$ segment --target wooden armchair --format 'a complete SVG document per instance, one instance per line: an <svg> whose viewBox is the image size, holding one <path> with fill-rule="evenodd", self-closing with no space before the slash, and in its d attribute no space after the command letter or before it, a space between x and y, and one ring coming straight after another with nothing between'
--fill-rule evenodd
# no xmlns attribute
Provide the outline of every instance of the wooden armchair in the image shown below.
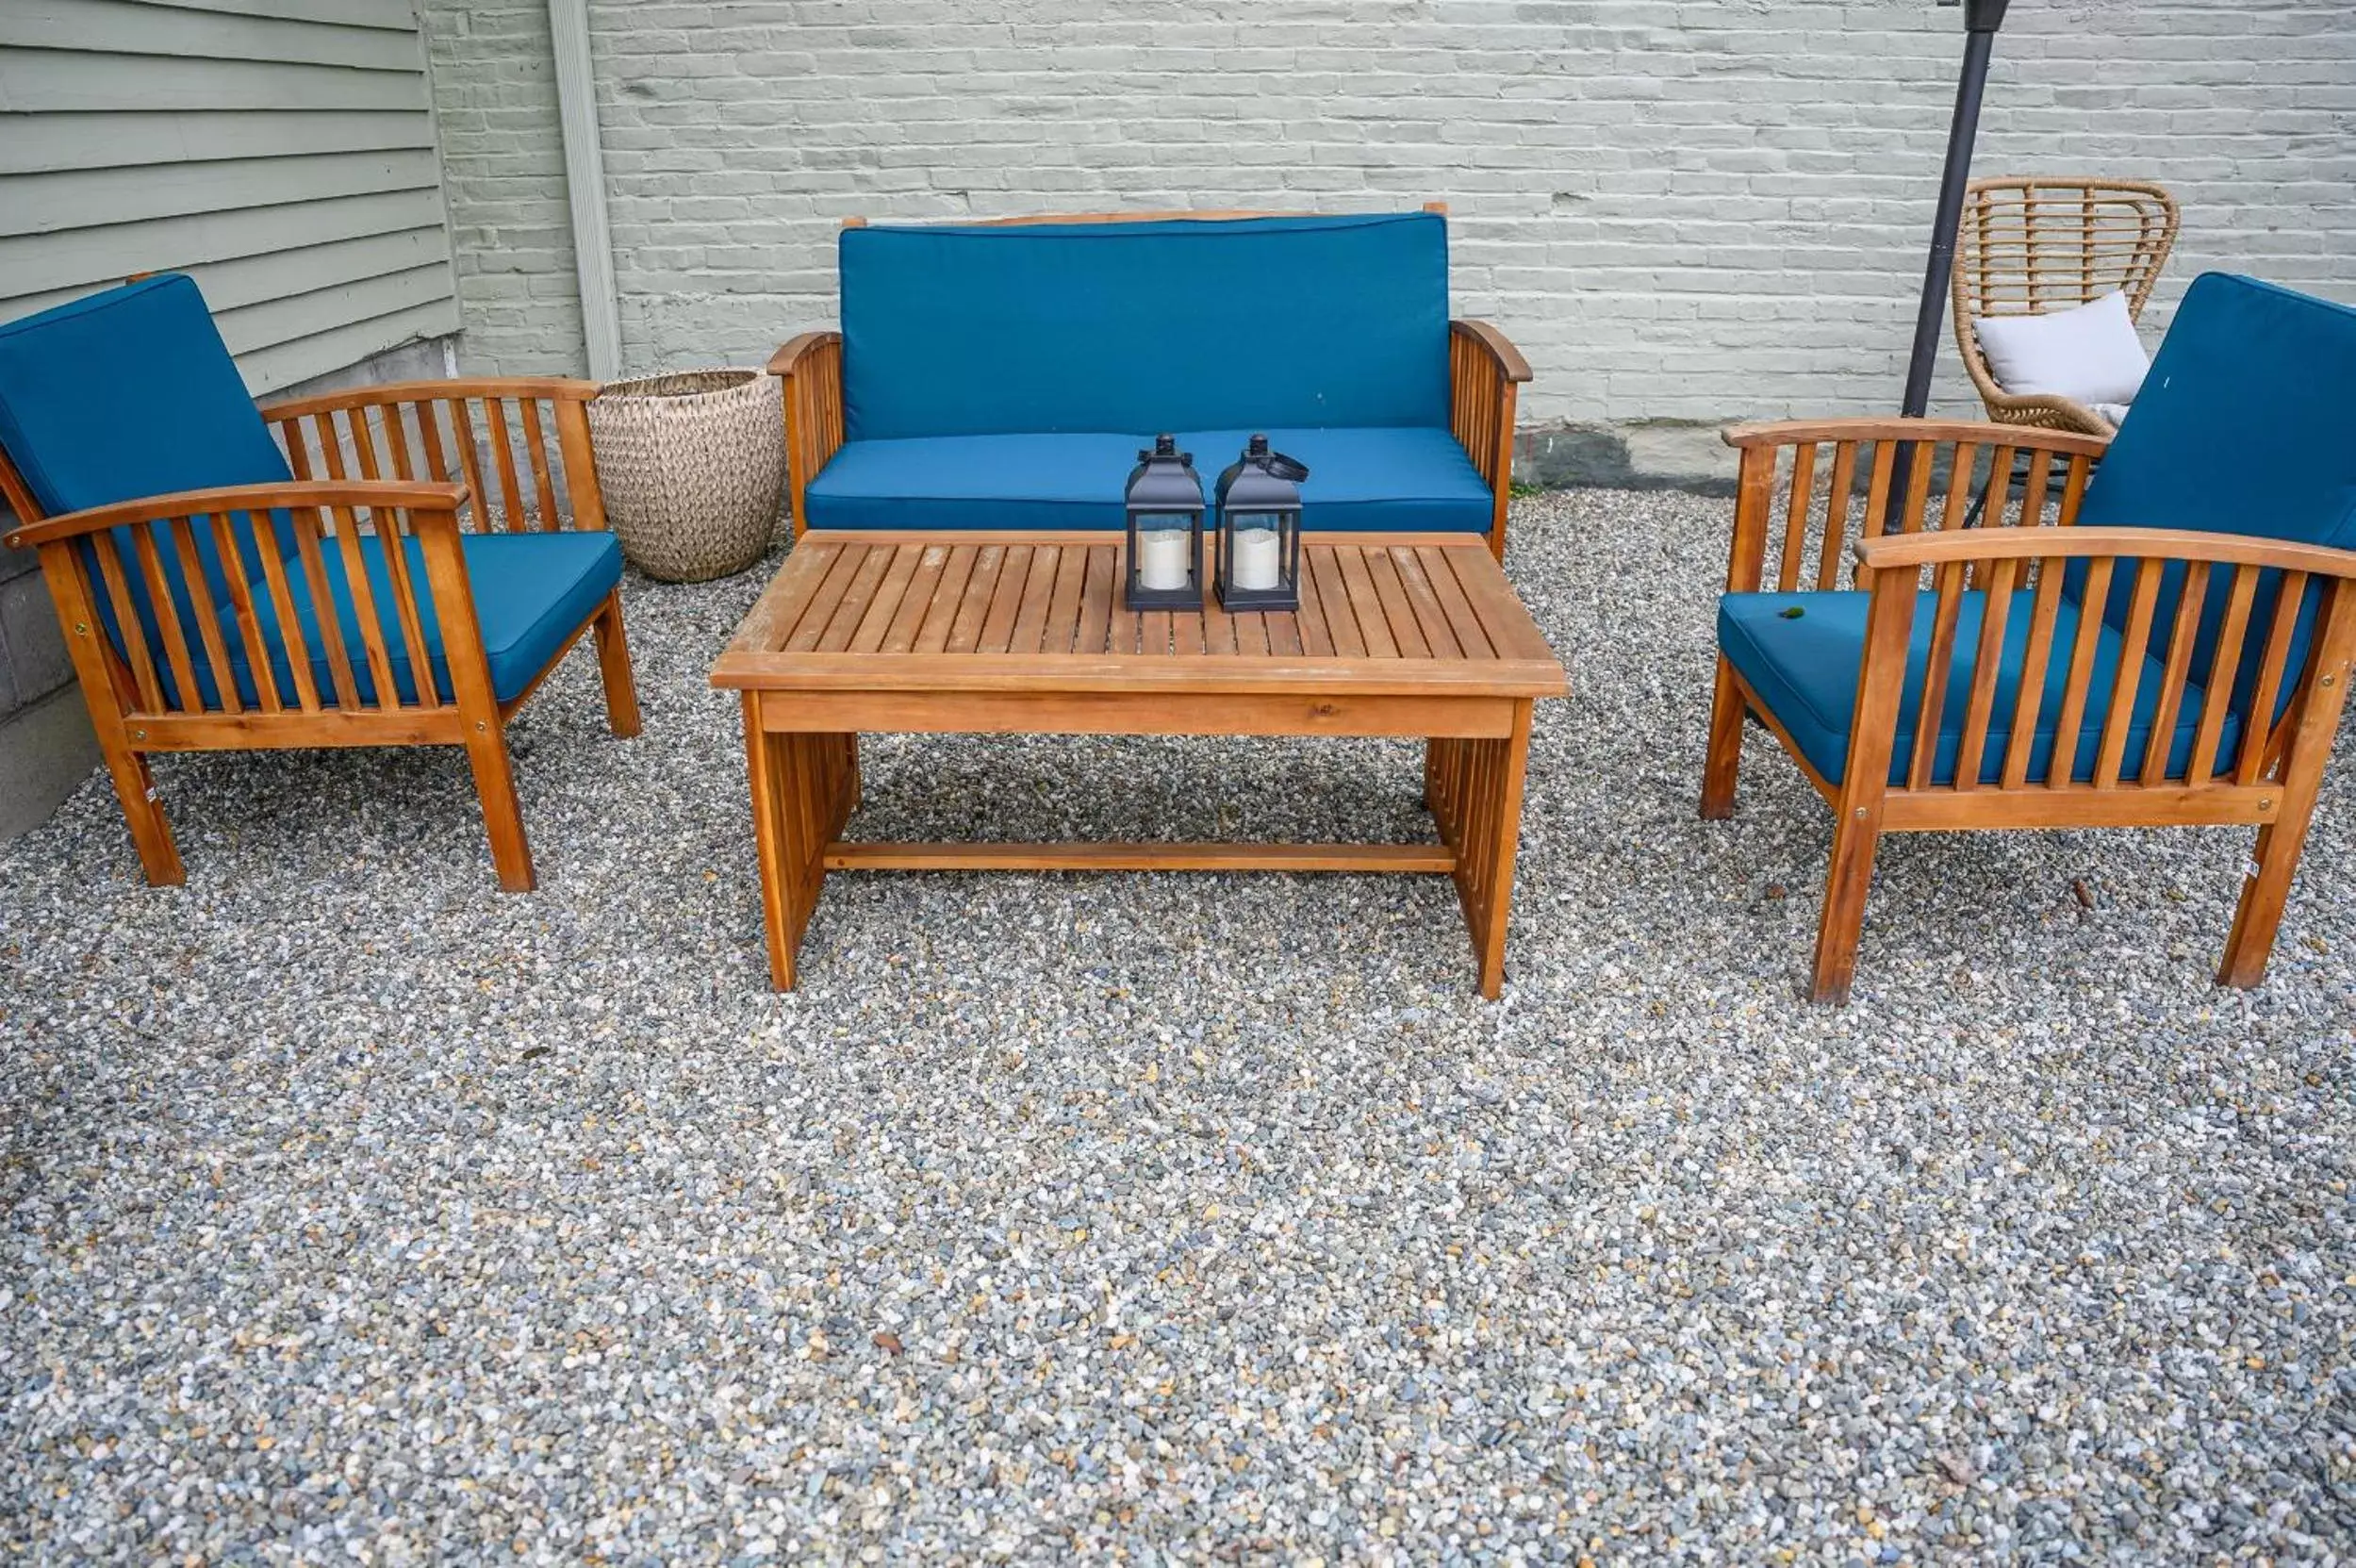
<svg viewBox="0 0 2356 1568"><path fill-rule="evenodd" d="M1952 326L1960 356L1993 421L2108 437L2112 421L2085 404L2058 395L2016 395L1996 382L1979 340L1975 323L1987 317L2043 314L2084 305L2114 290L2124 293L2130 319L2139 319L2172 247L2179 226L2178 204L2164 187L2145 182L2007 175L1969 182L1951 281Z"/></svg>
<svg viewBox="0 0 2356 1568"><path fill-rule="evenodd" d="M177 884L184 873L146 759L156 751L447 743L468 751L502 887L528 891L534 879L503 728L565 652L594 628L611 728L634 735L640 723L620 613L618 550L603 520L584 407L594 384L556 380L469 380L366 387L254 409L190 281L160 275L0 327L0 491L17 517L7 542L37 550L109 772L148 881ZM484 503L496 495L500 532Z"/></svg>
<svg viewBox="0 0 2356 1568"><path fill-rule="evenodd" d="M2106 444L2089 436L1994 425L1866 419L1734 427L1724 437L1742 456L1701 812L1706 819L1732 816L1746 712L1758 716L1833 809L1837 820L1810 992L1817 1001L1847 999L1877 843L1887 833L2002 828L2251 824L2259 844L2217 979L2245 987L2262 979L2340 713L2356 636L2356 552L2280 538L2132 526L2080 526L2090 468ZM1892 468L1911 474L1894 533L1882 527ZM1982 526L1962 527L1975 487L2000 483ZM2027 481L2004 490L2022 454Z"/></svg>
<svg viewBox="0 0 2356 1568"><path fill-rule="evenodd" d="M1519 387L1533 378L1528 362L1499 328L1487 321L1449 321L1446 343L1447 426L1487 491L1488 536L1493 554L1503 559ZM809 485L847 443L844 342L841 331L809 331L785 341L766 366L782 384L791 513L797 537L810 526ZM977 228L1190 222L1214 225L1227 221L1307 219L1308 215L1261 212L1162 212L1036 216L951 227ZM1445 204L1428 203L1423 212L1444 219ZM1446 314L1436 290L1434 324ZM1140 316L1151 315L1150 300L1138 301ZM1075 363L1067 379L1085 375L1084 368ZM845 228L863 229L866 221L852 218ZM1300 454L1316 466L1314 453Z"/></svg>

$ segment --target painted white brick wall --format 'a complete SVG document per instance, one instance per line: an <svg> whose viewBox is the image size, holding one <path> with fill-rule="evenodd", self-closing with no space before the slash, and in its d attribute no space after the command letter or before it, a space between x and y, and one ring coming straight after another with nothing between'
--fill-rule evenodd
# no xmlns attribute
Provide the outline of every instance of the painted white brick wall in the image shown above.
<svg viewBox="0 0 2356 1568"><path fill-rule="evenodd" d="M1677 429L1741 417L1891 407L1899 390L1962 40L1960 11L1919 0L1211 0L1191 4L947 0L594 0L592 25L625 358L634 372L711 362L755 363L791 332L832 321L832 242L842 216L923 218L1145 207L1392 208L1444 198L1454 210L1457 310L1502 322L1537 367L1524 426L1589 432L1550 445L1590 473L1609 473L1628 439L1640 470L1723 464ZM2147 324L2151 340L2197 272L2221 266L2356 302L2356 7L2346 0L2017 0L1996 50L1977 170L2109 173L2165 181L2183 201L2186 232ZM424 0L467 319L466 359L484 370L578 371L581 355L544 4ZM1938 407L1977 408L1944 338Z"/></svg>

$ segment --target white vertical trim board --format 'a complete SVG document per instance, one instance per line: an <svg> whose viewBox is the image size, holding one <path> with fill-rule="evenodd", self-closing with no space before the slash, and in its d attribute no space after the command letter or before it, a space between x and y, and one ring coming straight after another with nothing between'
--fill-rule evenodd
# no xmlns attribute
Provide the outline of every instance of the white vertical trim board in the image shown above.
<svg viewBox="0 0 2356 1568"><path fill-rule="evenodd" d="M588 374L594 380L610 381L620 374L620 334L597 111L586 0L548 0L563 148Z"/></svg>

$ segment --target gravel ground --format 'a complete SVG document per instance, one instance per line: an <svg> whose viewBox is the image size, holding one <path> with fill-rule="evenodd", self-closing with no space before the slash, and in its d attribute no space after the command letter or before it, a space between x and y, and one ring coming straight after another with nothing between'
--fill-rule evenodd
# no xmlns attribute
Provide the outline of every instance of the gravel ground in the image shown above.
<svg viewBox="0 0 2356 1568"><path fill-rule="evenodd" d="M1723 502L1588 491L1519 503L1510 569L1573 674L1574 695L1539 717L1506 999L1483 1004L1444 880L1079 876L836 878L811 929L799 995L767 992L734 710L702 674L764 579L627 590L647 733L606 736L590 659L576 656L514 731L541 891L497 894L460 757L422 751L190 759L158 766L189 882L151 892L99 781L0 857L0 1544L50 1560L1061 1560L1118 1550L1141 1560L2329 1560L2356 1554L2356 1213L2351 1212L2355 777L2333 771L2266 988L2247 998L2210 986L2247 838L2225 832L1944 836L1886 846L1852 1007L1803 1003L1829 817L1771 744L1755 744L1736 821L1695 816ZM1395 745L922 740L871 743L863 832L1419 834L1416 752Z"/></svg>

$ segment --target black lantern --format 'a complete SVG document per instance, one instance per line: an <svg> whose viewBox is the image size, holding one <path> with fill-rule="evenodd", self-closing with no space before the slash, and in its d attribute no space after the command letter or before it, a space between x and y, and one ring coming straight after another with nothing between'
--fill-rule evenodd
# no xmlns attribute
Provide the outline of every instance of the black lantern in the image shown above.
<svg viewBox="0 0 2356 1568"><path fill-rule="evenodd" d="M1178 453L1173 435L1158 435L1152 451L1141 451L1126 489L1127 546L1126 605L1132 609L1192 609L1203 604L1203 490L1190 454Z"/></svg>
<svg viewBox="0 0 2356 1568"><path fill-rule="evenodd" d="M1239 460L1223 471L1216 485L1219 545L1218 599L1230 611L1293 610L1299 606L1298 589L1301 508L1299 484L1310 476L1307 465L1270 449L1266 436L1255 434Z"/></svg>

